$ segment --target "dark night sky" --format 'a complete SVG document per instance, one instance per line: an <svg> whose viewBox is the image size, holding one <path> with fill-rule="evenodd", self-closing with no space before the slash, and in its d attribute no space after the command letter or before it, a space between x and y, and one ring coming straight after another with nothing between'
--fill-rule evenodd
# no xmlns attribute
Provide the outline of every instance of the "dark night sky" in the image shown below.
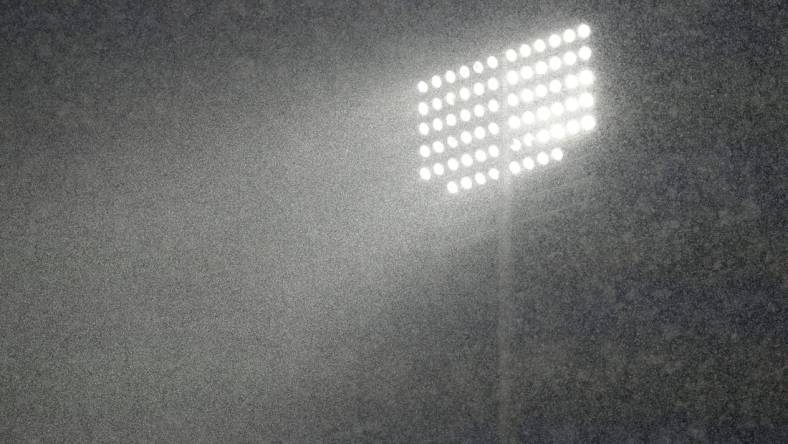
<svg viewBox="0 0 788 444"><path fill-rule="evenodd" d="M495 218L499 210L494 189L455 198L416 179L415 82L434 72L544 32L585 20L594 28L599 126L583 152L514 185L516 285L515 397L520 441L788 441L786 372L788 257L786 216L787 14L782 2L690 1L631 5L627 2L449 1L356 3L352 1L254 2L195 2L61 2L3 5L0 24L0 440L11 442L102 441L216 442L495 441L496 326Z"/></svg>

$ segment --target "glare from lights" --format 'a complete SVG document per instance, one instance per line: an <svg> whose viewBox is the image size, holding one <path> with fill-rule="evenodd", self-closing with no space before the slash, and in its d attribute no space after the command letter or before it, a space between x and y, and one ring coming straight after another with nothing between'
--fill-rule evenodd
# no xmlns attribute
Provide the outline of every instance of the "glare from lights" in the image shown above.
<svg viewBox="0 0 788 444"><path fill-rule="evenodd" d="M589 37L591 32L590 27L586 24L582 24L578 26L577 32L577 36L582 39Z"/></svg>
<svg viewBox="0 0 788 444"><path fill-rule="evenodd" d="M424 81L420 81L419 83L418 81L417 88L418 92L423 94L427 92L429 88L428 84Z"/></svg>
<svg viewBox="0 0 788 444"><path fill-rule="evenodd" d="M530 111L527 111L522 114L521 119L522 123L526 125L531 125L535 122L535 117L534 113Z"/></svg>
<svg viewBox="0 0 788 444"><path fill-rule="evenodd" d="M593 106L594 102L593 96L589 93L585 92L580 95L578 100L581 107L585 108L589 108Z"/></svg>
<svg viewBox="0 0 788 444"><path fill-rule="evenodd" d="M545 51L546 47L546 46L545 42L541 39L537 39L533 44L533 49L537 52L541 53L541 52Z"/></svg>
<svg viewBox="0 0 788 444"><path fill-rule="evenodd" d="M494 69L498 67L498 59L494 56L489 56L486 61L487 65L490 69Z"/></svg>
<svg viewBox="0 0 788 444"><path fill-rule="evenodd" d="M456 96L455 95L453 92L450 92L446 94L445 101L448 105L453 106L455 103Z"/></svg>
<svg viewBox="0 0 788 444"><path fill-rule="evenodd" d="M444 152L444 146L442 142L440 141L435 141L432 146L434 151L439 154Z"/></svg>
<svg viewBox="0 0 788 444"><path fill-rule="evenodd" d="M574 97L570 97L566 99L565 103L565 107L567 111L572 112L576 111L579 107L579 105L578 100Z"/></svg>
<svg viewBox="0 0 788 444"><path fill-rule="evenodd" d="M488 107L489 111L494 113L498 111L500 108L500 106L497 100L493 99L491 99L488 103Z"/></svg>
<svg viewBox="0 0 788 444"><path fill-rule="evenodd" d="M591 56L591 49L586 46L582 46L578 51L578 57L583 60L589 60Z"/></svg>
<svg viewBox="0 0 788 444"><path fill-rule="evenodd" d="M470 112L466 109L462 109L460 112L460 119L465 122L469 121L471 117L471 116Z"/></svg>
<svg viewBox="0 0 788 444"><path fill-rule="evenodd" d="M480 149L476 150L476 151L474 156L477 162L482 162L486 161L487 157L487 155L485 151Z"/></svg>
<svg viewBox="0 0 788 444"><path fill-rule="evenodd" d="M547 93L547 88L542 84L540 84L535 87L534 91L536 96L540 98L546 97Z"/></svg>
<svg viewBox="0 0 788 444"><path fill-rule="evenodd" d="M471 177L466 176L462 178L461 177L460 183L461 187L466 190L469 190L472 186L472 182L470 178Z"/></svg>
<svg viewBox="0 0 788 444"><path fill-rule="evenodd" d="M528 80L529 80L534 77L534 72L532 68L529 66L523 66L520 71L520 75L523 79Z"/></svg>
<svg viewBox="0 0 788 444"><path fill-rule="evenodd" d="M505 77L508 84L510 85L514 85L518 83L519 79L519 75L515 71L511 70L507 72Z"/></svg>
<svg viewBox="0 0 788 444"><path fill-rule="evenodd" d="M553 115L553 116L557 117L562 115L564 111L564 108L561 102L556 102L551 105L550 110Z"/></svg>
<svg viewBox="0 0 788 444"><path fill-rule="evenodd" d="M480 61L476 61L473 65L473 71L478 74L480 74L482 73L484 69L483 65Z"/></svg>
<svg viewBox="0 0 788 444"><path fill-rule="evenodd" d="M561 140L565 137L565 133L564 126L561 124L555 124L551 126L550 133L552 138L557 140Z"/></svg>
<svg viewBox="0 0 788 444"><path fill-rule="evenodd" d="M456 80L456 75L453 70L448 70L445 74L445 79L449 84L453 84Z"/></svg>
<svg viewBox="0 0 788 444"><path fill-rule="evenodd" d="M537 109L537 113L536 113L539 120L544 121L549 119L551 114L550 115L550 111L547 107L543 106Z"/></svg>
<svg viewBox="0 0 788 444"><path fill-rule="evenodd" d="M478 104L474 106L473 111L474 115L479 118L484 116L485 112L485 110L483 106L479 104Z"/></svg>
<svg viewBox="0 0 788 444"><path fill-rule="evenodd" d="M419 153L422 157L427 158L429 157L431 153L430 148L426 145L421 145L419 149Z"/></svg>
<svg viewBox="0 0 788 444"><path fill-rule="evenodd" d="M540 61L535 64L534 69L537 75L544 75L547 71L548 70L548 66L544 61Z"/></svg>
<svg viewBox="0 0 788 444"><path fill-rule="evenodd" d="M576 35L575 31L572 29L566 29L563 34L563 38L566 43L571 43L575 41Z"/></svg>
<svg viewBox="0 0 788 444"><path fill-rule="evenodd" d="M422 102L418 104L418 111L420 115L424 116L428 114L429 112L429 107L426 103Z"/></svg>
<svg viewBox="0 0 788 444"><path fill-rule="evenodd" d="M463 131L461 134L460 138L463 143L466 144L466 145L471 143L472 139L472 135L467 131Z"/></svg>
<svg viewBox="0 0 788 444"><path fill-rule="evenodd" d="M535 164L532 158L530 157L525 157L522 162L523 166L526 170L533 170L535 166Z"/></svg>
<svg viewBox="0 0 788 444"><path fill-rule="evenodd" d="M517 52L513 49L507 49L505 53L505 57L507 61L512 62L516 61L517 57Z"/></svg>
<svg viewBox="0 0 788 444"><path fill-rule="evenodd" d="M557 93L561 91L562 87L560 80L554 79L549 84L549 90L553 93Z"/></svg>
<svg viewBox="0 0 788 444"><path fill-rule="evenodd" d="M524 88L524 89L520 91L520 99L525 103L529 103L533 101L534 100L534 96L533 92L529 89L528 88Z"/></svg>
<svg viewBox="0 0 788 444"><path fill-rule="evenodd" d="M447 144L448 144L450 148L455 148L458 146L458 142L456 138L452 136L449 136L447 139Z"/></svg>
<svg viewBox="0 0 788 444"><path fill-rule="evenodd" d="M510 129L517 129L520 127L521 123L520 119L517 116L513 115L508 118L508 122L507 122Z"/></svg>
<svg viewBox="0 0 788 444"><path fill-rule="evenodd" d="M576 55L573 51L569 51L564 54L563 59L564 64L568 66L572 66L576 63L577 59Z"/></svg>
<svg viewBox="0 0 788 444"><path fill-rule="evenodd" d="M433 98L431 104L432 102L432 107L436 110L441 110L442 108L442 102L440 98Z"/></svg>
<svg viewBox="0 0 788 444"><path fill-rule="evenodd" d="M541 152L537 154L537 162L541 165L545 165L549 162L549 158L548 154L544 152Z"/></svg>
<svg viewBox="0 0 788 444"><path fill-rule="evenodd" d="M555 48L559 46L560 45L562 41L560 36L556 34L553 34L549 37L548 42L551 48Z"/></svg>
<svg viewBox="0 0 788 444"><path fill-rule="evenodd" d="M470 92L468 88L466 87L462 87L459 91L460 100L465 101L469 100L470 96Z"/></svg>
<svg viewBox="0 0 788 444"><path fill-rule="evenodd" d="M466 79L470 76L470 71L468 67L464 65L459 68L458 72L461 78Z"/></svg>
<svg viewBox="0 0 788 444"><path fill-rule="evenodd" d="M576 119L572 119L567 122L566 128L569 135L574 135L578 133L580 129L580 125L578 121Z"/></svg>
<svg viewBox="0 0 788 444"><path fill-rule="evenodd" d="M512 173L516 175L520 173L521 171L521 167L519 163L515 161L511 161L509 165L509 169ZM429 174L429 171L426 172Z"/></svg>
<svg viewBox="0 0 788 444"><path fill-rule="evenodd" d="M555 148L551 150L550 156L551 156L553 160L557 161L561 161L563 158L563 151L559 148Z"/></svg>
<svg viewBox="0 0 788 444"><path fill-rule="evenodd" d="M474 178L477 184L482 185L484 185L486 182L486 177L483 173L479 172L477 172L476 174L475 172Z"/></svg>
<svg viewBox="0 0 788 444"><path fill-rule="evenodd" d="M472 157L468 154L466 153L461 156L461 161L462 165L466 167L470 167L473 163Z"/></svg>
<svg viewBox="0 0 788 444"><path fill-rule="evenodd" d="M507 103L510 107L514 107L518 105L520 100L516 97L518 96L513 93L509 93L507 97Z"/></svg>
<svg viewBox="0 0 788 444"><path fill-rule="evenodd" d="M433 173L438 176L439 176L443 175L445 170L444 169L443 165L440 163L436 163L433 167Z"/></svg>
<svg viewBox="0 0 788 444"><path fill-rule="evenodd" d="M500 129L497 123L493 122L492 122L488 124L488 131L493 135L498 135Z"/></svg>
<svg viewBox="0 0 788 444"><path fill-rule="evenodd" d="M531 49L529 45L527 44L522 44L519 49L519 53L522 58L526 58L530 56L531 54Z"/></svg>
<svg viewBox="0 0 788 444"><path fill-rule="evenodd" d="M589 70L582 70L578 75L579 82L583 85L589 85L593 83L594 79L593 73Z"/></svg>
<svg viewBox="0 0 788 444"><path fill-rule="evenodd" d="M452 157L453 158L448 159L447 164L448 168L452 171L456 171L459 167L459 163L456 158Z"/></svg>
<svg viewBox="0 0 788 444"><path fill-rule="evenodd" d="M577 76L573 74L570 74L565 77L564 84L567 89L576 89L579 83Z"/></svg>
<svg viewBox="0 0 788 444"><path fill-rule="evenodd" d="M589 115L588 115L581 117L581 121L580 123L583 129L587 131L589 131L593 129L596 125L596 121L594 117Z"/></svg>
<svg viewBox="0 0 788 444"><path fill-rule="evenodd" d="M448 114L446 117L446 124L450 127L452 127L456 125L457 123L457 119L455 115L453 114Z"/></svg>
<svg viewBox="0 0 788 444"><path fill-rule="evenodd" d="M537 140L541 143L546 143L550 140L550 136L549 131L545 129L542 129L537 132L537 137L536 135Z"/></svg>
<svg viewBox="0 0 788 444"><path fill-rule="evenodd" d="M447 184L447 189L450 194L455 194L459 191L458 188L457 183L454 181L449 181Z"/></svg>
<svg viewBox="0 0 788 444"><path fill-rule="evenodd" d="M441 79L439 76L436 75L432 77L431 82L432 86L435 88L439 88L441 85L442 84Z"/></svg>
<svg viewBox="0 0 788 444"><path fill-rule="evenodd" d="M500 175L499 171L495 168L491 168L488 172L488 176L493 180L498 180L500 176Z"/></svg>
<svg viewBox="0 0 788 444"><path fill-rule="evenodd" d="M482 83L478 82L473 85L473 91L475 95L480 96L483 94L484 94L484 86Z"/></svg>
<svg viewBox="0 0 788 444"><path fill-rule="evenodd" d="M495 158L496 158L500 155L500 151L498 147L495 145L491 145L488 149L489 156Z"/></svg>
<svg viewBox="0 0 788 444"><path fill-rule="evenodd" d="M497 91L500 85L498 80L494 77L493 77L488 80L487 85L488 89L492 91Z"/></svg>
<svg viewBox="0 0 788 444"><path fill-rule="evenodd" d="M482 139L486 136L486 132L484 128L480 127L476 127L473 133L474 137L481 140Z"/></svg>
<svg viewBox="0 0 788 444"><path fill-rule="evenodd" d="M562 63L560 58L556 56L552 56L549 60L549 66L552 71L556 71L561 68Z"/></svg>
<svg viewBox="0 0 788 444"><path fill-rule="evenodd" d="M429 169L426 167L422 167L419 172L419 174L422 180L428 180L431 178L431 174Z"/></svg>
<svg viewBox="0 0 788 444"><path fill-rule="evenodd" d="M422 122L422 123L419 124L418 129L419 133L426 136L429 132L429 127L427 123Z"/></svg>
<svg viewBox="0 0 788 444"><path fill-rule="evenodd" d="M443 125L441 119L437 118L436 117L433 121L432 125L434 130L436 131L440 131L443 129Z"/></svg>

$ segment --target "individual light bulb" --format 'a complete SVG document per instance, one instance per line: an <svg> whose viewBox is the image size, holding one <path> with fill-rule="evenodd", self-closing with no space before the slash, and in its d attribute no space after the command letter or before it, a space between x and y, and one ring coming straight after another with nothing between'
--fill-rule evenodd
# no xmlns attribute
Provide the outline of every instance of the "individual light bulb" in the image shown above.
<svg viewBox="0 0 788 444"><path fill-rule="evenodd" d="M466 176L460 179L460 185L463 189L467 190L471 189L472 185L472 181L471 181L470 177Z"/></svg>
<svg viewBox="0 0 788 444"><path fill-rule="evenodd" d="M534 66L534 70L537 75L543 75L547 72L548 68L548 65L543 61L538 61Z"/></svg>
<svg viewBox="0 0 788 444"><path fill-rule="evenodd" d="M457 183L454 181L449 181L447 184L447 189L450 194L455 194L459 191Z"/></svg>
<svg viewBox="0 0 788 444"><path fill-rule="evenodd" d="M532 125L535 121L535 117L534 113L530 111L527 111L522 114L521 118L521 122L526 125Z"/></svg>
<svg viewBox="0 0 788 444"><path fill-rule="evenodd" d="M435 163L433 167L433 173L438 176L440 176L444 174L444 166L440 163Z"/></svg>
<svg viewBox="0 0 788 444"><path fill-rule="evenodd" d="M455 148L458 146L458 142L456 138L452 136L449 136L447 139L447 143L450 148Z"/></svg>
<svg viewBox="0 0 788 444"><path fill-rule="evenodd" d="M500 85L498 80L494 77L493 77L488 80L487 84L487 88L492 91L497 91Z"/></svg>
<svg viewBox="0 0 788 444"><path fill-rule="evenodd" d="M549 109L545 106L542 106L537 109L537 114L536 112L537 118L541 121L545 121L549 119L551 114Z"/></svg>
<svg viewBox="0 0 788 444"><path fill-rule="evenodd" d="M496 69L498 66L498 59L494 56L489 56L486 61L487 65L490 69Z"/></svg>
<svg viewBox="0 0 788 444"><path fill-rule="evenodd" d="M488 149L488 153L490 157L495 158L496 158L500 155L500 151L498 147L495 145L491 145Z"/></svg>
<svg viewBox="0 0 788 444"><path fill-rule="evenodd" d="M581 85L589 85L593 83L594 79L593 73L589 70L582 70L578 75L578 79Z"/></svg>
<svg viewBox="0 0 788 444"><path fill-rule="evenodd" d="M572 119L567 122L566 126L567 134L572 135L574 135L578 133L580 129L580 124L576 119Z"/></svg>
<svg viewBox="0 0 788 444"><path fill-rule="evenodd" d="M522 149L522 144L519 139L515 139L517 138L513 139L510 145L510 148L511 150L516 152Z"/></svg>
<svg viewBox="0 0 788 444"><path fill-rule="evenodd" d="M520 91L520 100L525 103L529 103L533 101L534 99L534 94L530 89L526 88L525 88Z"/></svg>
<svg viewBox="0 0 788 444"><path fill-rule="evenodd" d="M495 168L491 168L488 172L488 177L489 175L490 179L498 181L497 180L499 179L500 175L499 171Z"/></svg>
<svg viewBox="0 0 788 444"><path fill-rule="evenodd" d="M445 74L445 76L444 77L447 83L452 84L456 81L456 75L453 70L448 70Z"/></svg>
<svg viewBox="0 0 788 444"><path fill-rule="evenodd" d="M418 130L420 134L426 136L429 132L429 127L427 123L426 123L423 122L418 125Z"/></svg>
<svg viewBox="0 0 788 444"><path fill-rule="evenodd" d="M549 68L553 71L555 71L561 68L562 64L561 60L560 58L556 56L552 56L549 60Z"/></svg>
<svg viewBox="0 0 788 444"><path fill-rule="evenodd" d="M540 129L537 133L536 137L538 142L542 143L546 143L550 140L550 136L549 131L545 129Z"/></svg>
<svg viewBox="0 0 788 444"><path fill-rule="evenodd" d="M563 34L563 38L566 43L571 43L575 41L576 35L575 31L572 29L566 29Z"/></svg>
<svg viewBox="0 0 788 444"><path fill-rule="evenodd" d="M586 92L580 95L578 101L579 101L579 105L584 108L589 108L593 106L594 105L594 101L593 97L590 93Z"/></svg>
<svg viewBox="0 0 788 444"><path fill-rule="evenodd" d="M444 99L447 104L447 105L452 106L454 105L456 101L456 97L455 93L451 92L450 92L446 94L445 99Z"/></svg>
<svg viewBox="0 0 788 444"><path fill-rule="evenodd" d="M436 75L432 77L431 82L433 88L438 88L441 86L442 82L440 77Z"/></svg>
<svg viewBox="0 0 788 444"><path fill-rule="evenodd" d="M470 76L470 71L468 67L464 65L459 68L458 72L461 78L466 79Z"/></svg>
<svg viewBox="0 0 788 444"><path fill-rule="evenodd" d="M545 42L541 39L537 39L533 44L533 48L536 52L540 53L545 51L546 47L546 46Z"/></svg>
<svg viewBox="0 0 788 444"><path fill-rule="evenodd" d="M528 80L530 80L534 75L534 70L529 66L525 66L520 69L520 75L523 79Z"/></svg>
<svg viewBox="0 0 788 444"><path fill-rule="evenodd" d="M470 90L466 87L462 87L459 91L460 100L465 101L469 100L470 96Z"/></svg>
<svg viewBox="0 0 788 444"><path fill-rule="evenodd" d="M488 125L488 130L491 135L496 135L499 133L500 129L497 123L493 122L490 122Z"/></svg>
<svg viewBox="0 0 788 444"><path fill-rule="evenodd" d="M473 93L478 96L480 96L485 93L484 92L484 86L481 82L476 82L473 86Z"/></svg>
<svg viewBox="0 0 788 444"><path fill-rule="evenodd" d="M440 118L435 118L432 123L432 126L435 131L441 131L443 128L443 124Z"/></svg>
<svg viewBox="0 0 788 444"><path fill-rule="evenodd" d="M518 105L519 101L518 96L513 93L511 93L507 95L507 103L510 107L514 107Z"/></svg>
<svg viewBox="0 0 788 444"><path fill-rule="evenodd" d="M552 34L548 39L549 46L552 48L556 48L557 47L561 44L562 40L560 36L556 34Z"/></svg>
<svg viewBox="0 0 788 444"><path fill-rule="evenodd" d="M527 133L522 136L522 138L523 144L529 147L533 146L533 145L535 138L533 134L531 133Z"/></svg>
<svg viewBox="0 0 788 444"><path fill-rule="evenodd" d="M493 113L497 112L500 108L499 102L495 99L491 99L488 103L488 107L489 111Z"/></svg>
<svg viewBox="0 0 788 444"><path fill-rule="evenodd" d="M531 54L531 49L529 45L527 44L522 44L519 49L519 53L522 58L526 58L530 56Z"/></svg>
<svg viewBox="0 0 788 444"><path fill-rule="evenodd" d="M572 51L567 51L563 56L563 60L564 64L568 66L572 66L576 63L577 59L577 58L576 54Z"/></svg>
<svg viewBox="0 0 788 444"><path fill-rule="evenodd" d="M511 85L515 85L519 82L519 77L518 73L512 70L511 70L506 73L505 78L508 84Z"/></svg>
<svg viewBox="0 0 788 444"><path fill-rule="evenodd" d="M457 123L457 119L455 115L450 113L446 117L446 124L450 127L452 127L456 125Z"/></svg>
<svg viewBox="0 0 788 444"><path fill-rule="evenodd" d="M561 91L562 87L561 82L560 80L555 79L550 82L548 87L551 93L557 93Z"/></svg>
<svg viewBox="0 0 788 444"><path fill-rule="evenodd" d="M581 126L584 130L589 131L593 129L596 125L596 121L594 117L589 115L587 115L582 117L580 122Z"/></svg>
<svg viewBox="0 0 788 444"><path fill-rule="evenodd" d="M485 113L485 109L484 108L481 104L474 105L473 112L476 117L483 117Z"/></svg>
<svg viewBox="0 0 788 444"><path fill-rule="evenodd" d="M477 126L474 130L473 134L475 138L482 140L486 135L486 132L484 128L479 126Z"/></svg>
<svg viewBox="0 0 788 444"><path fill-rule="evenodd" d="M521 126L521 122L518 116L513 115L509 117L507 122L510 129L517 129Z"/></svg>
<svg viewBox="0 0 788 444"><path fill-rule="evenodd" d="M541 165L545 165L549 162L549 158L548 154L544 152L541 152L537 154L537 162Z"/></svg>
<svg viewBox="0 0 788 444"><path fill-rule="evenodd" d="M590 59L592 53L590 48L586 46L582 46L578 51L578 56L580 59L585 61Z"/></svg>
<svg viewBox="0 0 788 444"><path fill-rule="evenodd" d="M431 102L432 104L433 109L437 110L441 110L442 108L442 102L440 98L433 98Z"/></svg>
<svg viewBox="0 0 788 444"><path fill-rule="evenodd" d="M471 113L466 109L462 109L460 112L460 119L464 122L465 122L469 121L471 117Z"/></svg>
<svg viewBox="0 0 788 444"><path fill-rule="evenodd" d="M428 180L431 178L431 174L429 169L426 167L422 167L419 172L419 174L422 180Z"/></svg>
<svg viewBox="0 0 788 444"><path fill-rule="evenodd" d="M484 69L483 65L480 61L476 61L473 65L473 71L478 74L480 74L482 73Z"/></svg>
<svg viewBox="0 0 788 444"><path fill-rule="evenodd" d="M550 106L550 110L551 112L554 117L558 117L562 115L564 111L563 103L559 102L555 102Z"/></svg>
<svg viewBox="0 0 788 444"><path fill-rule="evenodd" d="M509 49L505 51L505 57L507 61L512 62L516 61L517 57L517 52L513 49Z"/></svg>
<svg viewBox="0 0 788 444"><path fill-rule="evenodd" d="M534 160L530 157L525 157L522 162L524 168L529 171L534 169L535 165Z"/></svg>
<svg viewBox="0 0 788 444"><path fill-rule="evenodd" d="M548 91L546 87L542 84L538 85L534 88L535 95L540 98L542 98L546 96Z"/></svg>
<svg viewBox="0 0 788 444"><path fill-rule="evenodd" d="M486 161L487 157L487 155L485 151L480 149L476 150L476 151L474 156L477 162L482 162Z"/></svg>
<svg viewBox="0 0 788 444"><path fill-rule="evenodd" d="M521 171L521 167L519 163L515 161L511 161L509 165L510 172L516 175L520 173Z"/></svg>
<svg viewBox="0 0 788 444"><path fill-rule="evenodd" d="M554 161L561 161L563 158L563 151L559 148L555 148L551 150L550 155Z"/></svg>
<svg viewBox="0 0 788 444"><path fill-rule="evenodd" d="M422 102L418 104L418 111L420 115L424 116L428 114L429 112L429 107L426 103Z"/></svg>
<svg viewBox="0 0 788 444"><path fill-rule="evenodd" d="M422 157L427 158L430 156L431 152L429 146L425 145L421 145L419 149L419 153Z"/></svg>
<svg viewBox="0 0 788 444"><path fill-rule="evenodd" d="M429 88L428 84L424 81L420 81L419 83L418 81L417 88L418 92L423 94L427 92Z"/></svg>
<svg viewBox="0 0 788 444"><path fill-rule="evenodd" d="M461 134L460 139L465 145L470 144L472 140L472 136L470 132L466 131L463 131Z"/></svg>
<svg viewBox="0 0 788 444"><path fill-rule="evenodd" d="M472 157L468 154L466 153L461 156L461 161L462 165L466 167L470 167L473 163Z"/></svg>
<svg viewBox="0 0 788 444"><path fill-rule="evenodd" d="M440 141L434 141L432 145L434 151L439 154L444 152L444 148L445 148L442 142Z"/></svg>
<svg viewBox="0 0 788 444"><path fill-rule="evenodd" d="M570 74L566 76L564 80L564 84L567 89L575 89L579 85L579 81L576 75L572 74Z"/></svg>
<svg viewBox="0 0 788 444"><path fill-rule="evenodd" d="M589 37L591 32L590 27L586 24L582 24L578 26L577 31L577 36L582 39Z"/></svg>
<svg viewBox="0 0 788 444"><path fill-rule="evenodd" d="M576 111L579 107L579 105L578 100L574 97L570 97L565 100L565 109L570 112L572 112Z"/></svg>
<svg viewBox="0 0 788 444"><path fill-rule="evenodd" d="M484 174L480 172L476 172L478 173L475 173L474 178L477 184L482 185L484 185L486 182L486 178Z"/></svg>
<svg viewBox="0 0 788 444"><path fill-rule="evenodd" d="M447 164L448 168L452 171L456 171L459 167L459 163L456 158L453 157L447 160Z"/></svg>

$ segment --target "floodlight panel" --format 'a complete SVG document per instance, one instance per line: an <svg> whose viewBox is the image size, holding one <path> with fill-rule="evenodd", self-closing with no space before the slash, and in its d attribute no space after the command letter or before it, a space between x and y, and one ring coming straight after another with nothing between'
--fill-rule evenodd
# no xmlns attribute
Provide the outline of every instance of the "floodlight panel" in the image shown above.
<svg viewBox="0 0 788 444"><path fill-rule="evenodd" d="M417 119L415 129L420 139L416 149L420 164L416 171L423 182L441 184L449 194L459 194L495 182L504 174L521 176L564 158L567 153L566 146L596 128L594 84L596 79L591 62L594 58L590 40L592 29L586 24L582 23L567 29L558 29L503 49L499 53L485 54L431 74L416 83L416 100L414 108Z"/></svg>

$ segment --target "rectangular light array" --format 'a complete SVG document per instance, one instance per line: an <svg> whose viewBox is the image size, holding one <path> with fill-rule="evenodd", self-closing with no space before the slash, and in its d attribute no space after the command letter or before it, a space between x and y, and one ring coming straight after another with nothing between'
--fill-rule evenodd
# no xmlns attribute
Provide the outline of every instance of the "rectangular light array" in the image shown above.
<svg viewBox="0 0 788 444"><path fill-rule="evenodd" d="M420 120L416 129L423 139L418 151L422 159L419 175L423 181L444 180L447 191L452 194L499 180L502 174L518 174L563 158L562 143L594 129L596 121L592 113L594 98L590 91L595 79L588 65L592 51L586 44L592 32L587 24L580 25L487 57L484 63L480 60L419 82L416 87L420 96L417 110ZM511 150L509 165L501 165L503 150Z"/></svg>

